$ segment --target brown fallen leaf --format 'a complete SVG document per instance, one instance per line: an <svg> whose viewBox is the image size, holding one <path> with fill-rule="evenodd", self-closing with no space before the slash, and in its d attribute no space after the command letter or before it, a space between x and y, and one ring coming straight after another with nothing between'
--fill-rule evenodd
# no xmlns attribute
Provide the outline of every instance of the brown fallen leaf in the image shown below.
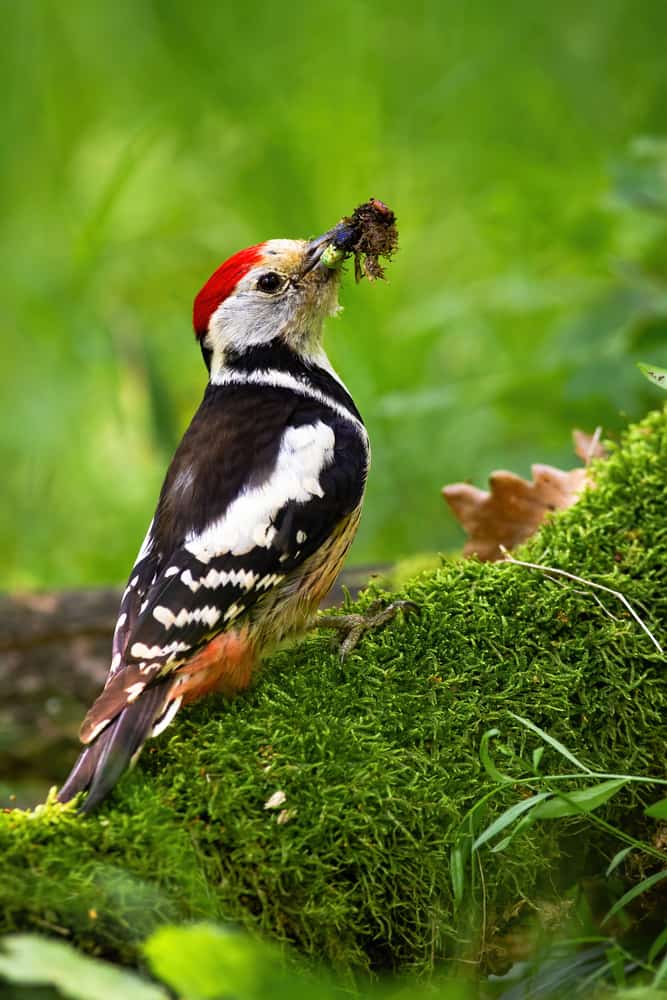
<svg viewBox="0 0 667 1000"><path fill-rule="evenodd" d="M551 511L566 509L574 504L584 487L590 484L586 467L565 471L542 463L531 466L532 481L528 481L506 470L494 471L489 478L490 490L483 490L466 483L458 483L443 487L443 497L469 536L463 550L464 555L476 555L481 561L493 561L502 558L501 546L511 549L532 535ZM593 457L601 457L607 454L599 445L598 434L590 436L576 430L573 434L576 453L587 462Z"/></svg>

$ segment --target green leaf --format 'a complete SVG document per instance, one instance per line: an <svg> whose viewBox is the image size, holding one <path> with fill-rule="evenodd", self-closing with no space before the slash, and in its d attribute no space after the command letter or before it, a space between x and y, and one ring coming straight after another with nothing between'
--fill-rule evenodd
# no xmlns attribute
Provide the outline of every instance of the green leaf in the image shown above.
<svg viewBox="0 0 667 1000"><path fill-rule="evenodd" d="M473 852L505 829L526 812L532 809L552 793L542 792L534 795L526 799L516 803L504 812L478 836L472 846Z"/></svg>
<svg viewBox="0 0 667 1000"><path fill-rule="evenodd" d="M652 986L657 988L667 977L667 954L665 954L657 970L653 981Z"/></svg>
<svg viewBox="0 0 667 1000"><path fill-rule="evenodd" d="M551 798L536 808L533 814L533 819L556 819L591 812L606 802L621 788L626 784L626 779L611 779L592 786L567 793L561 792L555 792Z"/></svg>
<svg viewBox="0 0 667 1000"><path fill-rule="evenodd" d="M552 737L538 726L530 721L510 711L510 716L527 728L534 732L555 749L576 767L588 774L594 773L577 758L561 743L556 738Z"/></svg>
<svg viewBox="0 0 667 1000"><path fill-rule="evenodd" d="M667 369L660 368L656 366L643 363L638 363L638 367L648 380L664 390L667 390Z"/></svg>
<svg viewBox="0 0 667 1000"><path fill-rule="evenodd" d="M491 853L502 853L511 843L516 833L516 828L508 835L504 837L490 848Z"/></svg>
<svg viewBox="0 0 667 1000"><path fill-rule="evenodd" d="M644 811L645 815L652 818L662 820L667 820L667 798L663 798L649 806Z"/></svg>
<svg viewBox="0 0 667 1000"><path fill-rule="evenodd" d="M491 739L496 736L500 735L500 731L495 728L485 731L482 737L480 745L480 759L485 770L491 778L499 783L507 783L516 780L501 772L496 766L491 756L488 748Z"/></svg>
<svg viewBox="0 0 667 1000"><path fill-rule="evenodd" d="M626 954L616 944L612 944L606 951L607 968L611 973L618 989L626 985L625 966L627 958Z"/></svg>
<svg viewBox="0 0 667 1000"><path fill-rule="evenodd" d="M640 895L649 890L654 885L667 877L667 870L663 870L643 880L628 891L612 906L601 922L601 926L627 906L631 902Z"/></svg>
<svg viewBox="0 0 667 1000"><path fill-rule="evenodd" d="M532 812L523 816L507 836L490 848L492 853L500 853L507 848L514 839L523 830L532 824L533 820Z"/></svg>
<svg viewBox="0 0 667 1000"><path fill-rule="evenodd" d="M143 949L153 972L179 994L191 1000L211 1000L225 996L255 997L260 991L271 950L241 932L205 923L179 927L165 926L153 933L144 944Z"/></svg>
<svg viewBox="0 0 667 1000"><path fill-rule="evenodd" d="M667 925L665 927L652 943L648 953L648 962L652 964L667 946ZM667 960L667 955L665 957Z"/></svg>
<svg viewBox="0 0 667 1000"><path fill-rule="evenodd" d="M621 849L615 854L606 870L605 875L608 876L612 873L634 848L634 844Z"/></svg>
<svg viewBox="0 0 667 1000"><path fill-rule="evenodd" d="M167 1000L167 993L158 986L150 983L133 973L101 960L82 955L70 944L33 934L5 936L0 942L0 975L11 982L17 983L55 986L64 997L74 1000L108 1000L115 997L121 997L125 1000Z"/></svg>

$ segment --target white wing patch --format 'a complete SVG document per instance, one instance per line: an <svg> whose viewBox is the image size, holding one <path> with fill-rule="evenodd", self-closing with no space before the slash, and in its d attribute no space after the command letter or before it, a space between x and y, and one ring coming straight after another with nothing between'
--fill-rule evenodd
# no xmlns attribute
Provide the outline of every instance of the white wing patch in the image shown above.
<svg viewBox="0 0 667 1000"><path fill-rule="evenodd" d="M216 589L230 584L247 591L252 590L260 576L252 570L243 570L217 571L212 567L207 574L197 580L193 578L191 571L187 569L181 573L181 581L188 586L193 593L197 592L201 586L210 589Z"/></svg>
<svg viewBox="0 0 667 1000"><path fill-rule="evenodd" d="M137 682L126 688L127 699L128 703L132 703L142 693L146 686L145 682Z"/></svg>
<svg viewBox="0 0 667 1000"><path fill-rule="evenodd" d="M246 554L256 547L270 547L276 532L272 523L279 510L290 502L307 502L314 496L324 496L319 479L321 473L333 460L335 437L333 429L321 420L311 424L287 428L282 439L275 467L267 481L260 486L244 490L228 507L224 515L207 528L201 535L188 535L185 548L201 562L205 564L215 557L224 554L238 556Z"/></svg>
<svg viewBox="0 0 667 1000"><path fill-rule="evenodd" d="M201 622L212 628L221 616L221 610L213 606L197 607L191 610L183 608L177 613L172 612L168 607L158 605L153 610L153 617L167 629L174 627L181 628L194 622ZM146 655L154 656L158 654L151 653Z"/></svg>
<svg viewBox="0 0 667 1000"><path fill-rule="evenodd" d="M152 532L154 524L154 518L150 523L138 554L135 561L135 567L148 555L152 545ZM130 584L130 587L134 587L138 581L138 577L134 577Z"/></svg>
<svg viewBox="0 0 667 1000"><path fill-rule="evenodd" d="M167 728L180 708L182 702L182 698L178 697L171 702L169 707L162 717L157 720L151 732L151 737L157 736Z"/></svg>
<svg viewBox="0 0 667 1000"><path fill-rule="evenodd" d="M149 647L145 643L135 642L132 646L130 652L132 656L138 659L144 659L148 660L163 657L172 654L189 651L191 647L186 643L175 641L163 646L156 645Z"/></svg>
<svg viewBox="0 0 667 1000"><path fill-rule="evenodd" d="M276 573L263 576L259 581L256 588L267 590L275 585L284 579L285 574L279 574Z"/></svg>

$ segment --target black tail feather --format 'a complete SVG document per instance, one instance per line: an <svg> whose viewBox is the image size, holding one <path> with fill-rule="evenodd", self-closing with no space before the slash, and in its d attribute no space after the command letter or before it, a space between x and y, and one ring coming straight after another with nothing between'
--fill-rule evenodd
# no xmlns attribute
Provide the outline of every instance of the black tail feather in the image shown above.
<svg viewBox="0 0 667 1000"><path fill-rule="evenodd" d="M128 705L119 714L80 755L58 795L59 802L67 802L79 792L88 790L88 795L79 810L84 813L92 811L107 795L138 753L149 736L156 720L163 710L172 681L166 680L146 688L135 702Z"/></svg>

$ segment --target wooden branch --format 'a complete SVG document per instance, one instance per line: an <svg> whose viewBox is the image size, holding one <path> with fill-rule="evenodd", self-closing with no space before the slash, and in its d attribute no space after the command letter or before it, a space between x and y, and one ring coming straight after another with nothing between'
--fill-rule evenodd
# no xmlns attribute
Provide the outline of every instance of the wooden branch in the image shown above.
<svg viewBox="0 0 667 1000"><path fill-rule="evenodd" d="M77 738L78 725L87 705L102 686L108 668L110 640L120 599L120 589L106 588L40 593L26 593L0 597L0 689L3 693L0 715L3 749L0 773L7 775L28 770L38 761L49 777L60 772L65 759L70 761Z"/></svg>

